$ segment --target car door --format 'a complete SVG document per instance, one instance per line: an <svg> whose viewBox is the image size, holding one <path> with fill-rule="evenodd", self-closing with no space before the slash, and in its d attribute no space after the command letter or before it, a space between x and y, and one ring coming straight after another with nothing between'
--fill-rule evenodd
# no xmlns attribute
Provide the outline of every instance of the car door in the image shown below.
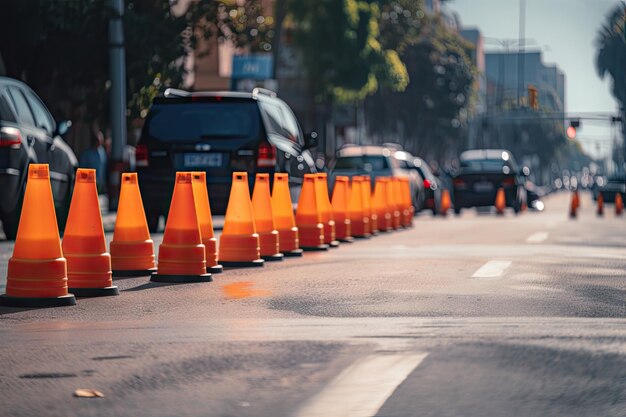
<svg viewBox="0 0 626 417"><path fill-rule="evenodd" d="M20 88L10 85L7 90L7 93L10 98L16 113L23 137L29 147L33 150L36 163L48 163L48 149L45 140L45 135L41 134L40 129L35 128L35 122L34 117L26 99Z"/></svg>

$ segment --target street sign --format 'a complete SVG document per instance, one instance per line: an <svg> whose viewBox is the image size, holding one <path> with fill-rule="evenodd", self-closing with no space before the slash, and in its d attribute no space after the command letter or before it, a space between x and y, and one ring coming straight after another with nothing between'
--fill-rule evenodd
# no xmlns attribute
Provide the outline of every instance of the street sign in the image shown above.
<svg viewBox="0 0 626 417"><path fill-rule="evenodd" d="M233 56L232 79L246 79L263 80L272 78L273 62L273 58L271 54L253 54L249 55L237 55Z"/></svg>

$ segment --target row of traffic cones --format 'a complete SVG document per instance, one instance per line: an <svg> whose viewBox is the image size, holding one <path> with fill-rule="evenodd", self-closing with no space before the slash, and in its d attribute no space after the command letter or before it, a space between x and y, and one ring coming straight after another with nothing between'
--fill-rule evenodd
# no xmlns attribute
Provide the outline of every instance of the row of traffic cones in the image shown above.
<svg viewBox="0 0 626 417"><path fill-rule="evenodd" d="M204 172L178 172L157 265L135 173L122 173L119 207L109 254L107 250L95 181L95 169L78 169L65 233L62 244L57 229L48 168L46 164L31 164L14 252L9 262L6 294L0 296L0 305L24 307L42 307L72 305L76 303L75 296L103 296L118 295L118 288L112 285L112 276L150 276L153 282L209 282L212 274L222 272L223 266L263 266L264 261L280 261L285 256L301 256L303 250L326 250L339 245L339 241L352 242L354 237L366 238L379 231L411 226L413 215L408 179L376 177L373 194L369 175L354 177L351 185L349 177L338 177L331 202L329 195L326 174L305 174L297 211L294 217L287 174L276 173L271 194L269 174L257 174L252 199L249 194L247 172L233 173L233 181L219 251L214 233Z"/></svg>
<svg viewBox="0 0 626 417"><path fill-rule="evenodd" d="M576 218L578 210L580 206L580 199L579 194L577 189L572 192L572 198L571 198L569 214L571 218ZM614 207L616 216L622 216L624 209L624 204L623 199L621 193L617 192L615 197ZM597 199L597 205L596 214L601 218L604 214L604 198L602 192L599 192Z"/></svg>

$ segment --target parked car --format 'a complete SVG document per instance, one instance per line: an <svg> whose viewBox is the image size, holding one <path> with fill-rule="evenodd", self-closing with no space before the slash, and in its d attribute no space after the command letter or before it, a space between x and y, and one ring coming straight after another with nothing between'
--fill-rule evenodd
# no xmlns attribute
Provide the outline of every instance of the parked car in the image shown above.
<svg viewBox="0 0 626 417"><path fill-rule="evenodd" d="M248 171L251 190L257 173L285 172L289 174L292 199L297 202L304 174L316 172L314 160L309 150L317 144L317 135L314 131L304 136L294 114L287 104L270 91L257 88L250 93L238 92L189 92L180 90L168 89L163 96L155 98L149 111L136 150L136 163L141 191L150 230L157 231L160 216L167 215L173 190L175 171L205 171L207 175L207 185L212 213L217 214L225 213L231 187L232 173L236 171Z"/></svg>
<svg viewBox="0 0 626 417"><path fill-rule="evenodd" d="M615 175L614 176L610 176L603 180L598 182L596 187L594 187L593 192L594 200L597 200L598 195L601 193L605 203L614 203L617 193L621 193L622 197L622 200L626 199L626 176Z"/></svg>
<svg viewBox="0 0 626 417"><path fill-rule="evenodd" d="M521 210L522 204L526 202L526 192L524 184L529 173L528 167L519 168L511 152L501 149L477 149L463 152L460 157L460 168L453 178L454 208L455 213L459 214L463 208L476 207L486 207L494 205L498 189L503 188L507 207L511 207L517 213Z"/></svg>
<svg viewBox="0 0 626 417"><path fill-rule="evenodd" d="M63 230L68 213L75 173L78 164L77 159L70 147L61 138L68 130L71 124L69 121L55 121L39 97L25 83L6 77L0 77L0 218L6 238L12 239L16 237L23 198L30 163L44 163L49 164L51 186L60 230Z"/></svg>
<svg viewBox="0 0 626 417"><path fill-rule="evenodd" d="M442 186L440 179L434 175L427 163L422 159L417 157L413 159L413 166L419 173L423 179L424 198L425 208L432 210L434 216L438 214L441 200Z"/></svg>

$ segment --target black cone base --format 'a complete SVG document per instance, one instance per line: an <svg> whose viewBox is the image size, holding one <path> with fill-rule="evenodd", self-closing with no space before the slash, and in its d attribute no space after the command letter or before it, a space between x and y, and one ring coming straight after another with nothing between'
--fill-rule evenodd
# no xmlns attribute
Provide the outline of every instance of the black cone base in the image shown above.
<svg viewBox="0 0 626 417"><path fill-rule="evenodd" d="M218 265L207 267L207 272L212 274L216 274L224 272L223 271L223 266L219 264Z"/></svg>
<svg viewBox="0 0 626 417"><path fill-rule="evenodd" d="M0 306L9 307L45 308L50 307L71 306L76 305L76 300L74 294L69 294L61 297L43 298L17 297L12 297L5 294L0 295Z"/></svg>
<svg viewBox="0 0 626 417"><path fill-rule="evenodd" d="M303 254L303 250L301 249L294 249L296 250L285 252L283 252L284 256L287 257L301 257Z"/></svg>
<svg viewBox="0 0 626 417"><path fill-rule="evenodd" d="M226 268L230 268L251 267L263 267L265 262L262 258L257 260L251 261L221 261L220 259L220 263Z"/></svg>
<svg viewBox="0 0 626 417"><path fill-rule="evenodd" d="M284 258L284 254L282 253L277 253L277 254L266 256L262 256L262 259L272 262L278 261L282 261Z"/></svg>
<svg viewBox="0 0 626 417"><path fill-rule="evenodd" d="M338 240L334 240L328 243L328 244L330 248L338 248L340 246L340 242Z"/></svg>
<svg viewBox="0 0 626 417"><path fill-rule="evenodd" d="M356 236L353 236L354 238L359 239L369 239L373 236L372 235L368 233L368 234Z"/></svg>
<svg viewBox="0 0 626 417"><path fill-rule="evenodd" d="M355 239L351 236L345 238L339 239L339 242L344 243L354 243L354 241Z"/></svg>
<svg viewBox="0 0 626 417"><path fill-rule="evenodd" d="M311 247L302 247L300 248L304 251L326 251L329 249L329 245L324 244L322 245Z"/></svg>
<svg viewBox="0 0 626 417"><path fill-rule="evenodd" d="M134 277L149 276L153 273L157 271L157 267L143 270L113 270L112 273L113 277Z"/></svg>
<svg viewBox="0 0 626 417"><path fill-rule="evenodd" d="M69 288L68 292L69 291L77 297L89 297L110 296L114 296L119 295L118 286L110 286L112 287L98 288Z"/></svg>
<svg viewBox="0 0 626 417"><path fill-rule="evenodd" d="M154 282L169 283L190 283L209 282L213 281L210 273L198 275L168 275L155 273L151 275L150 281Z"/></svg>

